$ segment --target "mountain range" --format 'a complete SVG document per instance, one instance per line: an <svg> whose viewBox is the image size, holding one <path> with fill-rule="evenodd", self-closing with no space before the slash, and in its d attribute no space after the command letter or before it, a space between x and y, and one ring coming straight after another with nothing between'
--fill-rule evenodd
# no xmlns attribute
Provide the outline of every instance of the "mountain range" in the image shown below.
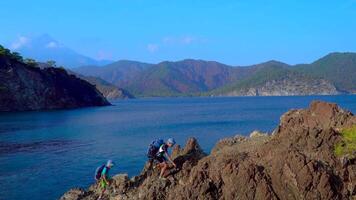
<svg viewBox="0 0 356 200"><path fill-rule="evenodd" d="M189 59L175 62L169 62L167 61L156 64L143 63L135 61L124 60L101 66L85 66L71 69L74 71L85 76L95 76L124 89L135 96L140 97L175 96L199 96L203 95L214 96L269 96L302 95L319 95L349 93L356 93L356 53L332 53L310 64L289 65L278 61L270 61L256 65L246 66L232 66L213 61L209 61Z"/></svg>

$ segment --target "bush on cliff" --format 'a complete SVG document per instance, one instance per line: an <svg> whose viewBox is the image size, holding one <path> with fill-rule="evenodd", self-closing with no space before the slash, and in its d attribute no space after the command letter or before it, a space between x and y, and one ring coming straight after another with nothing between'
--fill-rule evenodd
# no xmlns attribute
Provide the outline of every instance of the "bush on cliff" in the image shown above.
<svg viewBox="0 0 356 200"><path fill-rule="evenodd" d="M23 62L23 58L20 53L16 52L12 52L11 57L13 59L19 62Z"/></svg>
<svg viewBox="0 0 356 200"><path fill-rule="evenodd" d="M24 61L25 64L31 67L37 67L38 65L38 64L34 59L26 58Z"/></svg>
<svg viewBox="0 0 356 200"><path fill-rule="evenodd" d="M11 51L9 49L5 48L1 45L0 46L0 55L8 56L11 55Z"/></svg>
<svg viewBox="0 0 356 200"><path fill-rule="evenodd" d="M343 156L352 156L354 159L356 156L355 154L356 150L356 126L352 126L354 127L344 129L341 131L342 141L338 143L335 147L335 152L336 156L340 157Z"/></svg>

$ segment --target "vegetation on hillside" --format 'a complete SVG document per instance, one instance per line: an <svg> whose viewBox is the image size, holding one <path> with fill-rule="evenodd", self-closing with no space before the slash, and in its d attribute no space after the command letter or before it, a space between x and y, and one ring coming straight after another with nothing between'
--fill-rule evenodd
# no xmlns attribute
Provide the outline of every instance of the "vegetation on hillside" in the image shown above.
<svg viewBox="0 0 356 200"><path fill-rule="evenodd" d="M308 65L296 65L295 70L315 77L322 78L328 80L334 84L338 90L346 92L356 93L356 77L355 79L356 71L356 53L332 53Z"/></svg>
<svg viewBox="0 0 356 200"><path fill-rule="evenodd" d="M241 80L237 81L233 83L209 92L205 95L214 95L225 94L234 91L247 90L250 88L256 88L264 85L268 82L288 79L293 80L297 80L302 83L310 83L314 78L308 75L295 71L291 70L291 67L282 65L277 63L276 64L260 68L253 74Z"/></svg>
<svg viewBox="0 0 356 200"><path fill-rule="evenodd" d="M223 94L227 92L255 87L259 86L270 80L278 79L282 77L286 74L290 72L287 68L280 66L275 65L275 66L264 67L264 68L257 70L258 71L251 76L250 76L234 83L223 87L211 92L210 94Z"/></svg>
<svg viewBox="0 0 356 200"><path fill-rule="evenodd" d="M1 44L0 47L0 55L6 56L10 58L11 59L15 60L19 62L23 62L24 61L22 55L21 57L20 53L16 52L12 52L8 49L4 47Z"/></svg>
<svg viewBox="0 0 356 200"><path fill-rule="evenodd" d="M234 68L229 67L223 64L215 62L188 59L186 60L175 62L163 62L145 69L133 79L127 82L123 87L127 88L132 93L138 96L188 96L197 95L203 91L208 91L220 87L239 76L234 76L235 72Z"/></svg>
<svg viewBox="0 0 356 200"><path fill-rule="evenodd" d="M24 64L30 67L38 67L39 63L34 59L30 58L23 58L21 54L19 52L15 52L10 50L6 48L1 45L0 46L0 56L4 56L13 60ZM46 64L52 67L57 67L56 65L56 61L50 60L46 62ZM60 66L59 69L65 70L63 66Z"/></svg>
<svg viewBox="0 0 356 200"><path fill-rule="evenodd" d="M101 67L82 67L73 70L78 73L87 76L95 76L126 90L132 94L139 97L189 96L210 95L225 95L237 91L246 91L252 88L260 87L267 83L284 82L289 81L298 85L304 84L308 88L319 88L318 81L324 80L339 92L344 93L356 93L356 53L332 53L310 64L292 66L276 61L271 61L257 65L242 67L234 67L211 61L195 60L191 59L174 62L164 62L157 64L150 64L124 60L120 61ZM26 64L34 68L38 65L34 59L23 59L19 53L10 51L0 45L0 55L7 55L12 59ZM56 61L48 61L47 64L54 67L56 66ZM302 91L307 91L303 87ZM293 91L293 84L291 87Z"/></svg>
<svg viewBox="0 0 356 200"><path fill-rule="evenodd" d="M340 157L343 156L352 156L353 158L356 157L356 126L353 126L353 127L345 129L344 129L341 131L342 141L338 143L335 147L334 151L336 156Z"/></svg>
<svg viewBox="0 0 356 200"><path fill-rule="evenodd" d="M147 64L130 61L121 61L102 67L86 67L76 70L79 73L86 75L97 76L109 82L127 90L136 96L142 97L153 96L187 96L210 95L223 95L235 90L244 90L253 87L261 86L267 82L276 81L290 81L297 84L305 83L306 88L317 88L323 80L332 87L336 86L337 92L356 93L356 80L353 74L356 74L356 54L352 53L333 53L311 64L291 66L277 61L271 61L261 64L243 67L234 67L211 61L196 60L190 59L174 62L162 62L158 64Z"/></svg>

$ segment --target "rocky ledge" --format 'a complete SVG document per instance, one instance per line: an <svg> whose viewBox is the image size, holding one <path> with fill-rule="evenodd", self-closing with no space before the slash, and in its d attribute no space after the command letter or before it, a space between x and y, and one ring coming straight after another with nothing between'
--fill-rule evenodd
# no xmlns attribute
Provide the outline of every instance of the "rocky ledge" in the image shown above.
<svg viewBox="0 0 356 200"><path fill-rule="evenodd" d="M5 55L0 55L0 112L9 111L45 110L54 109L59 109L74 108L90 106L98 106L111 105L94 86L85 81L67 73L64 69L51 67L42 69L34 65L26 64L23 61L17 60Z"/></svg>
<svg viewBox="0 0 356 200"><path fill-rule="evenodd" d="M197 199L201 200L218 199L332 199L354 199L356 194L356 165L355 150L351 154L335 155L335 148L343 139L342 131L351 127L355 128L356 118L353 114L340 108L335 104L316 101L312 103L308 109L292 110L282 116L279 125L271 135L262 134L256 132L247 137L236 136L236 137L223 139L217 143L210 155L206 155L200 148L195 138L190 138L184 148L175 147L172 154L178 167L171 170L167 180L158 180L158 170L151 170L151 164L147 162L140 175L129 179L127 175L120 174L113 177L113 182L104 199L124 200L129 199ZM64 194L60 199L64 200L85 199L96 199L99 193L97 185L92 185L88 190L78 189L72 189Z"/></svg>

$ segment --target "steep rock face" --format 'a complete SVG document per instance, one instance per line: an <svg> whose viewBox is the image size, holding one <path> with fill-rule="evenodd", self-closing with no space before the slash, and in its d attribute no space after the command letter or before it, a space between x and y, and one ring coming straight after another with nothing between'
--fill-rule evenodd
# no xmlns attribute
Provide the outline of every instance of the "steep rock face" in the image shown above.
<svg viewBox="0 0 356 200"><path fill-rule="evenodd" d="M300 199L351 199L356 197L356 162L354 158L339 158L335 156L333 151L335 144L341 140L340 130L356 125L356 118L352 113L343 110L334 104L322 102L313 102L308 109L289 111L281 117L281 122L272 135L258 134L254 133L248 138L239 136L224 139L218 142L210 155L204 155L195 139L189 139L184 149L176 147L173 152L174 159L179 169L171 169L167 180L158 180L158 170L151 170L151 164L147 163L140 176L133 177L130 181L126 175L118 175L112 178L115 180L104 199L172 199L176 200L185 199ZM96 199L98 195L97 185L92 185L88 191L76 190L67 192L61 199Z"/></svg>
<svg viewBox="0 0 356 200"><path fill-rule="evenodd" d="M295 78L288 79L272 80L267 82L262 85L253 87L249 87L241 89L233 90L223 95L225 96L284 96L307 95L333 95L341 93L329 82L321 79L310 80L306 82L299 80Z"/></svg>
<svg viewBox="0 0 356 200"><path fill-rule="evenodd" d="M99 106L110 105L108 101L102 96L94 86L85 81L68 74L64 69L58 68L47 68L41 69L36 67L32 67L2 55L0 57L0 111L15 111L38 110L52 109L73 108L89 106Z"/></svg>

